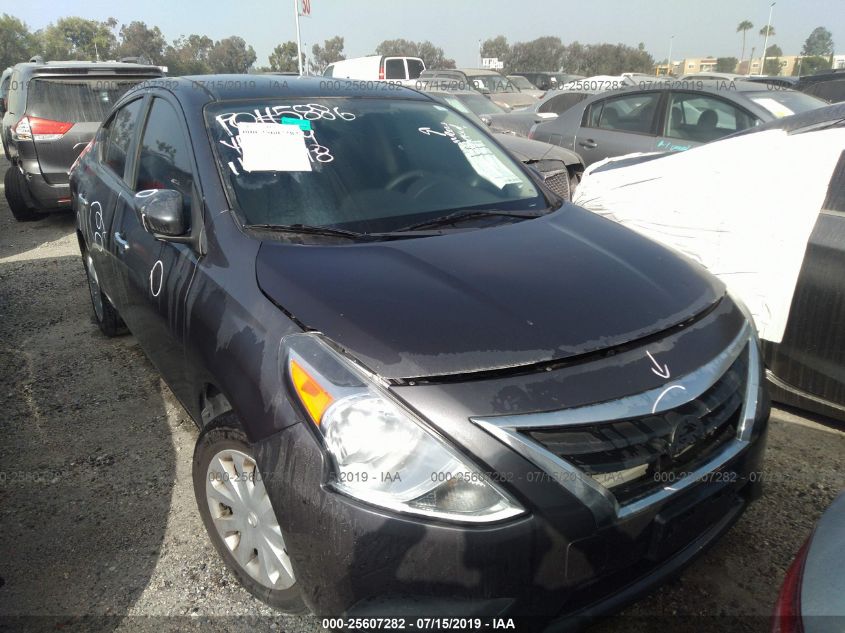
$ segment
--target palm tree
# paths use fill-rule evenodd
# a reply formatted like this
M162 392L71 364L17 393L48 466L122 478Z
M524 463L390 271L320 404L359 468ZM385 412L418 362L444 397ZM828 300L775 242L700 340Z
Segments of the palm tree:
M775 34L775 30L774 26L764 26L759 32L760 35L766 37L773 37Z
M742 32L742 54L740 60L740 62L744 61L744 57L746 46L746 31L753 29L753 24L748 20L744 20L739 23L737 28L737 32Z

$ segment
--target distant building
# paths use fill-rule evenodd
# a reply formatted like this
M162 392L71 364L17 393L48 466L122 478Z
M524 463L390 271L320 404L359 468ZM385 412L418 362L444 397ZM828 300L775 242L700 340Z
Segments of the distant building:
M703 58L687 58L683 60L683 68L680 74L693 74L707 72L715 72L718 60L714 57L705 57Z

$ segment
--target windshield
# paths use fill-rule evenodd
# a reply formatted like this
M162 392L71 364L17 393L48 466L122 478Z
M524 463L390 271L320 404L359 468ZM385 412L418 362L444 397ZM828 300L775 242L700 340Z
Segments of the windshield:
M478 89L489 91L491 93L514 93L519 92L519 89L505 77L500 75L493 74L489 75L482 75L468 76L468 80Z
M527 78L520 76L507 77L515 86L521 90L535 90L537 89Z
M114 104L127 90L144 79L118 79L101 77L86 79L34 79L28 84L26 112L31 116L60 121L75 122L99 122L103 120Z
M505 113L505 110L486 97L478 94L471 94L451 95L445 94L441 96L442 100L461 112L465 114L471 114L479 117L483 115L492 114L500 114Z
M214 103L207 108L206 118L220 166L241 216L247 225L302 225L337 228L363 233L387 232L458 210L483 209L542 211L548 203L516 161L497 147L485 131L450 109L431 101L359 98L314 98Z
M774 117L779 118L816 109L827 105L827 103L815 97L793 90L776 89L756 92L750 92L746 93L751 100L771 113Z

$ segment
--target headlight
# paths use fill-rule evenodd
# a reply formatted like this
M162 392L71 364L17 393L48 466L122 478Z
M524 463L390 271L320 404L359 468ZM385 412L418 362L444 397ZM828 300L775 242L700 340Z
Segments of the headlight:
M394 510L457 521L482 522L501 520L522 513L523 509L391 395L380 380L328 345L317 334L297 334L286 337L281 344L287 350L285 373L308 416L322 436L334 466L334 477L330 484L334 489L363 501Z

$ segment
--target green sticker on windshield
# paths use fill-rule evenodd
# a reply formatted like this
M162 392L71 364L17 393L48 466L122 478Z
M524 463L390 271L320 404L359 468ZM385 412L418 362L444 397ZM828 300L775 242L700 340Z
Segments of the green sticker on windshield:
M312 129L310 120L307 120L289 117L281 117L281 124L286 125L294 125L298 126L301 130L305 131L309 131Z

